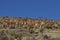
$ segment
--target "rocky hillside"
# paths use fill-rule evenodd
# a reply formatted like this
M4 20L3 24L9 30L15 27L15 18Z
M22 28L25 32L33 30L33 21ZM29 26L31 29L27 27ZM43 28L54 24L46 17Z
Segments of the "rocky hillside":
M60 40L60 20L51 20L39 18L35 19L29 18L24 18L18 17L20 18L12 17L0 17L0 40Z

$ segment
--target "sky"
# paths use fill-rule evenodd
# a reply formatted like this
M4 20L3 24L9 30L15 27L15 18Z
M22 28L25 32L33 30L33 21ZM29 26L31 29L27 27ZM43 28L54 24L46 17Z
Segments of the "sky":
M60 20L60 0L0 0L0 16L4 16L15 17L25 17L36 18L40 17L45 18L57 20Z

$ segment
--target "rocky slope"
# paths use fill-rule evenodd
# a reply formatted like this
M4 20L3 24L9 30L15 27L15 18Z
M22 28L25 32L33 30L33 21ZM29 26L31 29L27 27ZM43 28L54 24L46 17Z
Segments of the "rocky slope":
M9 17L0 17L0 40L60 40L60 21L58 20L51 20L38 18L37 19L27 18L23 18L19 17L21 18L11 17L13 18Z

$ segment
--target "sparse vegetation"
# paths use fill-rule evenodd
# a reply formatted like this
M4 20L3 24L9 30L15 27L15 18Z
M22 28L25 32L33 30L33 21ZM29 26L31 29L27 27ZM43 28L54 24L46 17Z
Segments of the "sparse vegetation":
M58 24L58 22L57 23L58 26L55 26L55 21L52 20L37 19L37 20L36 19L32 19L32 18L9 18L9 17L2 17L0 18L0 40L23 40L23 37L25 37L24 40L44 40L47 39L47 40L50 40L50 39L52 40L51 38L56 38L57 37L58 38L59 37L60 38L59 34L60 35L60 31L59 31L60 29L59 28L60 28L60 26L59 26L60 24ZM40 36L41 34L42 36ZM49 36L51 36L49 37ZM50 38L50 37L52 37ZM35 34L35 35L34 34ZM47 36L48 35L48 36ZM54 39L53 39L54 40Z

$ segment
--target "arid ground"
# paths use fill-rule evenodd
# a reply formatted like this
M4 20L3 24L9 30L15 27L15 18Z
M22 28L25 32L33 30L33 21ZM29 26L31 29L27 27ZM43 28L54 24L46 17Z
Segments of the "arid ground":
M9 17L0 17L0 40L60 40L60 20L51 20L39 18L35 19L29 18L24 18L18 17L20 18L12 17L13 18Z

